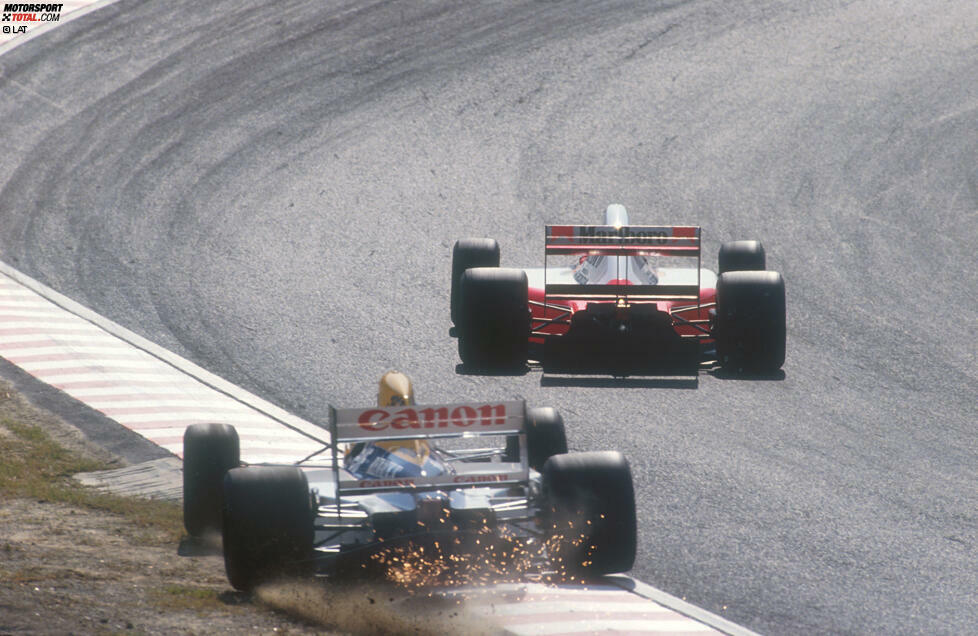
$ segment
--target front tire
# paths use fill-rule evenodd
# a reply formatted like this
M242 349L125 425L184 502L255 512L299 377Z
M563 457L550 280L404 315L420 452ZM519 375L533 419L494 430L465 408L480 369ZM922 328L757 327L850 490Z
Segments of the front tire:
M458 325L459 319L460 295L460 281L465 270L477 267L499 267L500 261L500 249L496 240L489 238L470 238L458 240L453 247L450 307L452 324Z
M737 271L721 274L717 284L717 307L715 333L718 361L721 366L732 371L750 371L766 373L777 371L784 364L786 348L786 317L785 282L778 272L758 271Z
M718 257L718 274L734 271L762 271L766 269L766 256L763 246L759 240L741 240L722 243Z
M303 471L295 467L278 467L256 466L234 469L228 472L224 481L224 513L223 536L225 568L230 583L237 590L250 591L262 583L282 576L306 574L310 570L314 532L314 511L306 477Z
M606 451L556 455L546 461L543 472L543 490L549 509L549 546L553 565L564 575L593 576L627 571L633 566L637 549L637 525L633 484L628 462L620 452Z
M238 434L232 425L218 423L192 424L185 429L183 440L183 504L184 524L189 536L200 537L209 531L220 532L222 526L223 480L227 471L240 465L240 444Z
M544 465L549 458L555 455L564 454L568 451L564 421L558 410L552 407L539 407L527 410L526 427L526 440L528 459L528 465L535 470L542 471ZM519 462L519 441L517 436L507 438L506 461Z
M460 357L465 365L474 368L515 368L526 365L530 330L530 313L528 301L528 281L526 273L522 270L502 268L471 268L463 273L460 283L461 288L458 329L458 344Z

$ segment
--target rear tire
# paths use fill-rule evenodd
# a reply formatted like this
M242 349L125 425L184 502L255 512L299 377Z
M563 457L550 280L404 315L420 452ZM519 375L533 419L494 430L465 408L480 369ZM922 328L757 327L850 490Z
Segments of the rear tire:
M223 537L225 569L231 585L240 591L251 591L259 584L283 576L307 574L311 569L311 562L314 531L314 511L306 477L301 469L294 467L278 467L257 466L234 469L228 472L224 481L224 514Z
M459 320L457 324L459 353L464 365L474 368L516 368L526 364L528 353L528 342L530 331L530 312L528 302L528 281L526 273L522 270L502 268L473 268L465 271L460 279L460 293Z
M552 407L540 407L527 410L526 433L526 441L529 466L535 470L542 471L544 465L549 458L555 455L566 454L568 450L564 422L558 410ZM506 461L519 462L519 441L517 436L507 438Z
M637 548L637 526L633 484L628 462L620 452L606 451L556 455L545 463L543 473L543 489L549 510L549 531L548 544L553 565L564 575L593 576L627 571L633 566Z
M717 307L715 333L718 361L725 369L736 371L772 372L780 369L784 362L786 349L786 312L784 280L778 272L738 271L721 274L717 284Z
M762 271L766 269L766 258L764 248L760 241L754 240L742 240L722 243L718 257L718 275L731 271Z
M457 325L459 321L459 312L460 280L466 269L477 267L499 267L500 261L500 251L498 243L492 238L469 238L457 240L453 248L450 308L452 322Z
M188 425L183 438L183 511L185 528L190 536L199 537L210 531L220 532L222 526L223 480L227 471L240 465L240 444L238 435L233 426L226 424L207 423Z

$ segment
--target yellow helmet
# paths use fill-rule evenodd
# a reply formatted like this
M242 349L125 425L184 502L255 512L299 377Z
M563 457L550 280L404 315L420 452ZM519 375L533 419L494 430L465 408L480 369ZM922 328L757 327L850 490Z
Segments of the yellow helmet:
M379 382L378 401L378 406L390 406L415 405L412 383L406 375L397 371L389 371L383 375Z
M382 376L379 383L378 402L378 407L407 406L415 405L412 383L406 375L400 372L391 370ZM420 466L425 466L431 453L428 441L421 439L396 439L366 443L371 447L378 447L389 453L396 454L401 460L405 460ZM364 443L359 443L346 450L347 462L354 461L349 458L359 455L365 447Z

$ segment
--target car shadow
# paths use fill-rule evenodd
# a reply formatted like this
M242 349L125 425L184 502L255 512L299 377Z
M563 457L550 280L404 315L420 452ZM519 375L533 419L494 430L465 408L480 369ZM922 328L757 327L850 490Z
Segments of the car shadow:
M200 537L194 537L186 535L182 537L177 550L178 556L189 557L212 556L221 556L223 553L220 534L214 533L211 535Z
M530 367L526 365L518 367L490 368L472 368L461 363L456 365L455 369L456 375L481 376L526 376L530 371Z
M653 388L694 390L698 388L699 380L697 376L685 377L626 377L622 378L543 374L540 381L542 387L609 388Z
M766 372L762 373L746 371L734 371L721 368L707 370L707 373L718 379L725 380L756 381L785 381L786 375L782 369L772 372Z

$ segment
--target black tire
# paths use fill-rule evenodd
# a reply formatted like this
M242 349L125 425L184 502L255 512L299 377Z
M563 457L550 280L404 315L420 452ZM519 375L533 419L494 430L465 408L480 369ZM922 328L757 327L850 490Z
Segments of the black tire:
M735 371L774 372L784 364L786 348L786 319L785 282L778 272L739 271L721 274L717 286L717 310L714 334L716 339L718 362L723 368Z
M566 454L568 450L564 422L558 410L552 407L540 407L527 410L526 434L528 461L529 466L538 471L542 471L544 465L549 458L555 455ZM517 436L507 438L506 461L519 462L519 441Z
M233 426L226 424L206 423L187 426L183 439L183 511L185 528L190 536L199 537L209 531L220 532L222 524L223 492L223 479L227 471L240 465L240 444L238 435Z
M543 489L549 510L549 529L548 546L553 564L565 576L594 576L628 571L633 566L637 547L637 527L633 484L628 462L620 452L607 451L556 455L545 463L543 473Z
M722 243L718 257L718 274L733 271L762 271L766 269L766 258L764 248L760 241L752 240L742 240Z
M224 482L224 510L223 543L225 567L229 581L234 588L243 591L251 591L259 584L279 577L304 575L310 572L314 531L314 511L306 477L298 467L283 467L255 466L233 469L226 474Z
M458 312L459 310L460 280L465 270L476 267L499 267L500 261L500 251L498 243L492 238L469 238L458 240L453 247L450 309L452 322L457 325L459 320Z
M530 312L528 302L528 281L526 273L522 270L502 268L473 268L465 271L460 281L460 303L457 327L459 354L464 364L472 368L515 368L526 364L528 353L528 342L530 331Z

